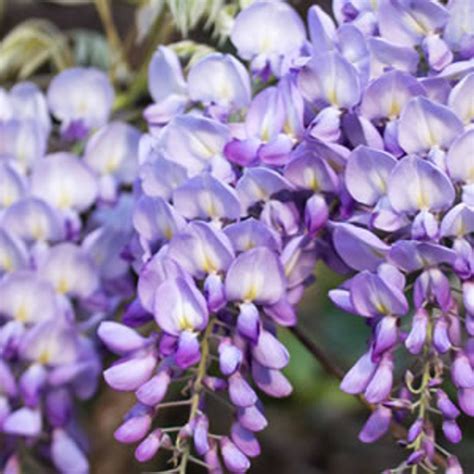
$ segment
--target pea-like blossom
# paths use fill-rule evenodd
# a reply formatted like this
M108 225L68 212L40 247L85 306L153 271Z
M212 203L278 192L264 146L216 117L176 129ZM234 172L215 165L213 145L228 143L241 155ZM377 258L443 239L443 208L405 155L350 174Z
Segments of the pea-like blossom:
M96 70L65 70L51 82L47 99L38 87L30 83L19 83L3 95L5 109L0 120L0 363L0 431L2 442L0 449L0 471L19 472L24 444L28 444L28 454L39 469L63 473L75 472L85 474L90 471L84 431L76 414L76 406L95 395L101 372L101 351L94 331L99 321L111 317L121 303L130 295L131 285L130 262L120 257L131 237L131 217L127 219L127 208L124 204L131 194L124 185L130 184L134 177L114 175L115 203L105 205L99 193L103 170L91 154L98 145L96 135L86 142L88 134L97 127L106 125L113 98L113 90L105 74ZM130 128L112 126L116 143L114 162L126 169L135 169L138 153L138 140L130 139ZM89 151L88 159L73 153L71 142L60 142L53 153L46 154L50 133L59 134L52 122L52 114L60 121L62 138L73 139L77 150L85 148Z

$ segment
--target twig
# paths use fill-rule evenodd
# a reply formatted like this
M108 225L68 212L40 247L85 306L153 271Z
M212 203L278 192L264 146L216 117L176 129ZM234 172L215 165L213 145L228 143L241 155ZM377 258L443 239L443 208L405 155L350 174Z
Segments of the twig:
M342 380L344 373L342 369L332 362L323 350L312 340L307 336L307 332L296 326L290 328L291 331L296 337L303 345L318 361L327 373L336 377L337 379Z

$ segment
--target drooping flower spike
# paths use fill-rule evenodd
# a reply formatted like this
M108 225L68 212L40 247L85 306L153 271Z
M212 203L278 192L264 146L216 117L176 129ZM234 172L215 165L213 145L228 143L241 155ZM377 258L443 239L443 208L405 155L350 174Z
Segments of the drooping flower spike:
M84 474L89 472L86 437L76 415L76 404L94 396L101 372L101 352L98 339L94 333L98 322L113 315L119 305L130 296L132 285L129 261L120 257L131 237L130 195L125 186L133 181L137 163L139 133L132 127L119 122L106 126L113 96L112 88L104 73L90 69L64 71L51 83L48 100L37 87L29 83L19 83L5 94L5 111L0 120L1 147L0 168L0 421L0 471L12 473L22 472L24 462L55 472ZM72 153L69 145L64 144L63 151L45 155L52 128L51 112L62 121L61 134L77 142L102 124L106 127L92 136L85 146L88 154L85 158ZM113 140L113 152L109 157L112 163L102 164L99 149L107 138L108 126ZM104 193L102 183L106 174L113 174L113 182ZM28 451L25 458L23 444L28 444Z
M471 135L472 114L463 98L471 83L473 31L462 26L472 12L455 1L446 6L434 1L383 0L376 9L370 2L338 0L332 5L336 22L316 6L308 12L308 38L301 20L286 2L254 1L237 16L230 36L239 58L214 52L185 69L172 48L159 47L149 67L149 89L154 102L144 112L150 131L140 139L137 199L133 215L135 235L128 252L138 276L137 297L129 306L121 323L104 322L99 329L100 338L120 359L104 372L108 384L119 391L133 391L137 400L114 435L119 442L138 443L135 454L139 461L151 460L160 448L174 449L174 468L184 470L194 455L200 457L211 472L222 472L221 460L231 473L249 470L249 459L260 452L254 433L267 426L259 391L278 398L290 394L291 385L281 372L290 357L278 338L277 327L297 324L295 307L312 278L315 263L319 258L339 272L351 274L347 281L329 294L338 307L365 318L372 334L366 351L344 379L340 387L350 394L363 394L376 408L359 436L362 442L373 442L386 432L392 419L409 422L406 460L396 468L401 472L411 465L429 470L439 447L434 429L437 410L446 440L457 443L461 433L456 420L462 411L472 416L473 261L473 207ZM227 432L216 433L206 402L211 395L230 405L234 421ZM160 409L178 405L188 411L188 421L179 429L160 425ZM409 366L399 367L398 348L407 348ZM171 384L181 386L184 399L171 400ZM448 466L458 470L458 459L449 455ZM457 405L448 395L454 386L458 395ZM401 383L394 374L405 372Z

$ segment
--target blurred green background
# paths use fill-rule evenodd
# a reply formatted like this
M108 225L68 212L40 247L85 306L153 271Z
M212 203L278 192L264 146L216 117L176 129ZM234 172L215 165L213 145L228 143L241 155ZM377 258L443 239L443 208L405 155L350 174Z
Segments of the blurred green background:
M291 352L291 362L285 373L294 385L294 393L289 399L278 401L265 398L266 414L271 424L259 437L262 445L262 454L253 464L251 472L261 474L376 474L388 467L396 467L404 458L404 451L387 435L382 442L372 445L364 445L358 441L357 435L368 414L367 409L357 400L338 391L338 381L325 373L314 359L289 331L281 331L281 337ZM340 367L347 370L364 351L368 331L363 320L337 311L327 299L327 290L338 285L340 278L321 265L317 269L317 282L307 291L299 309L300 325L311 338L315 340ZM112 392L102 382L99 395L83 409L83 418L91 437L92 472L98 474L132 474L165 469L166 452L155 462L144 467L133 460L133 447L123 446L113 440L113 433L123 415L134 402L131 396ZM95 40L92 46L88 43L81 52L94 56L86 60L93 63L107 61L106 41L98 33L102 31L101 21L92 2L73 0L42 1L38 0L0 0L0 38L4 36L22 21L34 18L47 18L62 31L73 31L84 36L85 41ZM450 450L459 456L468 473L474 472L474 426L464 421L465 440L461 448L449 446ZM112 0L113 15L119 34L124 35L133 20L133 1ZM303 14L314 1L294 0L292 4ZM198 27L191 37L205 42L209 33ZM177 415L170 412L165 424L172 424ZM329 1L317 2L329 12ZM218 418L222 418L218 407L211 406ZM189 472L203 472L197 466ZM73 2L73 7L64 5Z

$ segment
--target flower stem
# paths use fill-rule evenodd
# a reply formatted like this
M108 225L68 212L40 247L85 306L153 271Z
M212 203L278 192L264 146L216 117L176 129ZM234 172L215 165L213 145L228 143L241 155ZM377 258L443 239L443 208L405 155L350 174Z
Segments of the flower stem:
M289 329L303 345L314 357L320 363L322 367L328 374L333 376L340 380L344 377L344 371L339 366L333 363L329 357L319 345L307 336L307 331L296 326ZM391 421L390 430L393 437L398 440L407 438L407 429L402 425L395 421ZM446 460L439 453L435 453L434 461L439 467L447 467ZM361 396L356 396L358 400L372 411L376 408L373 405L369 403Z
M201 343L201 358L197 369L197 373L192 387L193 393L191 400L191 407L188 422L191 422L198 412L201 395L204 390L203 380L206 374L208 360L210 355L210 351L208 338L212 333L214 323L211 319L203 335ZM187 443L182 451L182 455L179 467L179 474L186 474L186 470L188 461L196 462L194 457L191 456L190 452L189 443ZM181 441L178 436L177 445L179 450Z

